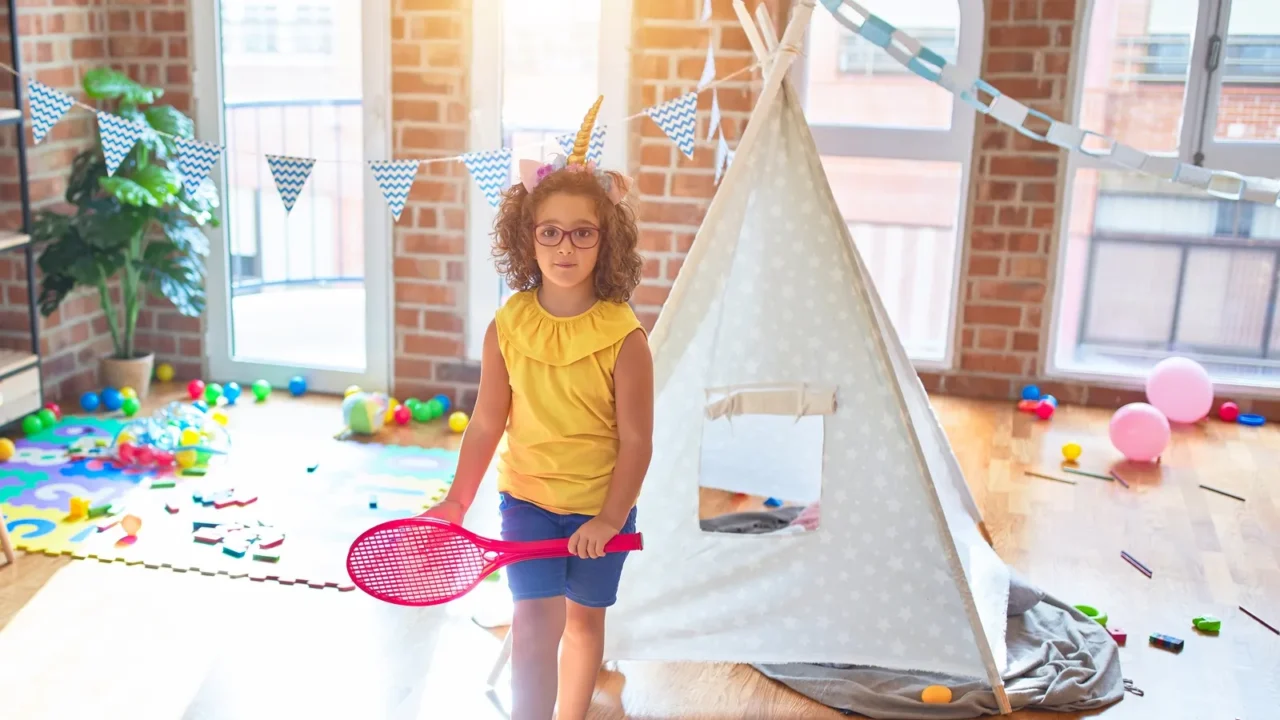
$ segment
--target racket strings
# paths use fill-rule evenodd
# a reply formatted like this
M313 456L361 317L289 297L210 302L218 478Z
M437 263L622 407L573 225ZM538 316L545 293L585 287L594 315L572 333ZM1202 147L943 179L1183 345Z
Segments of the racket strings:
M432 604L453 598L469 589L480 577L487 562L484 551L463 537L449 531L427 525L401 525L372 534L353 550L349 560L352 573L359 576L369 592L412 604Z

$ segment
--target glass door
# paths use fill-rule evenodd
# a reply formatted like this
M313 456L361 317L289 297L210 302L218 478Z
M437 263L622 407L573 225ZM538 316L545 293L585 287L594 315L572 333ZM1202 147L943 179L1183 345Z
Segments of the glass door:
M198 136L226 147L222 160L212 174L223 202L221 226L216 229L209 267L209 379L246 383L262 377L280 388L294 375L306 376L310 390L335 393L352 384L385 391L390 376L389 285L390 215L365 161L390 159L386 111L389 64L385 56L390 31L386 3L361 0L224 0L197 4L197 90L200 110ZM267 162L268 154L315 161L291 209L286 207Z

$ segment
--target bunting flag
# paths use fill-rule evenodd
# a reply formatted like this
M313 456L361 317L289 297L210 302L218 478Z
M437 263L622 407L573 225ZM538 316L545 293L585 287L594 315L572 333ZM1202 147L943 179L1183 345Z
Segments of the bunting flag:
M398 160L396 161L370 161L369 166L395 221L399 220L414 182L420 166L420 160Z
M201 141L183 138L174 138L179 152L178 166L183 178L183 190L189 196L194 196L223 151L222 147Z
M464 164L492 207L499 206L503 189L510 185L512 154L510 149L504 148L493 151L469 153L461 157ZM591 146L595 145L593 132L593 139ZM571 145L566 154L572 151ZM604 135L601 134L601 143Z
M712 0L704 0L701 14L700 21L704 23L710 19L712 14Z
M690 92L675 99L647 109L644 111L658 126L680 149L687 158L693 158L696 135L697 92Z
M273 155L267 154L266 159L279 194L287 211L291 211L307 180L315 163L315 159Z
M591 162L599 163L602 157L607 128L606 126L598 125L593 128L586 159ZM576 132L555 137L566 157L572 153Z
M713 87L712 100L708 130L708 135L707 139L710 141L715 139L716 135L720 130L721 112L718 102L718 92Z
M733 153L729 148L722 132L720 135L716 151L715 168L715 184L719 184L724 172L732 161Z
M98 111L97 116L100 134L100 138L107 170L109 176L113 175L123 160L143 133L144 128L139 124L109 113Z
M702 90L708 85L714 81L716 77L716 71L714 51L714 42L713 40L708 43L707 53L701 78L697 86L697 90Z
M73 104L73 99L66 94L52 88L34 79L28 79L28 90L34 142L38 144L52 127L56 124Z

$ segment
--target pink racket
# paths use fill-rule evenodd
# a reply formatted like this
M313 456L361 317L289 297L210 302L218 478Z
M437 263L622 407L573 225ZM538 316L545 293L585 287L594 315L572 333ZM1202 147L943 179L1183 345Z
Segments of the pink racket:
M362 533L351 545L347 560L347 570L352 580L360 589L379 600L404 606L425 606L442 604L461 597L472 590L487 576L502 567L525 560L570 557L567 538L528 542L511 542L485 538L447 521L419 516L385 522ZM642 534L615 535L604 547L606 553L637 551L643 549Z

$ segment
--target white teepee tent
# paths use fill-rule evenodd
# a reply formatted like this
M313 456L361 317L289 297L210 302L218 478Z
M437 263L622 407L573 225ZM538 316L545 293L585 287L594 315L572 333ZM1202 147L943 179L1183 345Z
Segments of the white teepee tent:
M739 3L739 13L760 57L770 57L759 102L652 334L656 388L654 456L638 502L638 519L647 547L628 558L616 604L607 614L607 660L846 663L986 678L1004 712L1010 711L1000 677L1006 662L1005 633L1009 572L978 531L981 518L943 431L895 333L830 190L805 118L786 75L814 7L811 0L800 0L779 43L765 24L763 40ZM818 530L799 534L734 535L703 532L698 518L700 477L722 452L745 452L763 467L789 456L797 467L820 467L822 516ZM772 442L751 428L780 426L789 428ZM731 447L734 437L751 439L745 446ZM784 49L770 55L765 42Z

